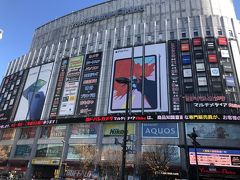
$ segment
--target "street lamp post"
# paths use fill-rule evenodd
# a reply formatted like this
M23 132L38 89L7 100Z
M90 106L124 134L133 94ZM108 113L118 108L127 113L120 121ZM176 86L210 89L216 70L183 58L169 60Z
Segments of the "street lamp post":
M59 179L61 179L63 173L62 168L62 166L63 162L62 164L64 153L66 142L65 140L62 140L63 146L61 157L59 164L58 175Z
M117 83L123 84L127 86L126 101L126 106L124 125L124 133L122 147L122 155L121 172L121 180L124 180L125 176L125 167L126 157L127 145L126 147L127 140L128 120L127 121L129 108L128 106L129 104L129 94L130 80L128 78L124 77L120 77L115 79Z
M198 136L196 133L195 128L193 128L193 132L191 134L187 134L189 138L190 137L192 139L192 143L194 147L195 153L196 167L196 172L197 180L199 180L199 174L198 165L197 150L197 146L201 146L200 145L196 140L196 139Z

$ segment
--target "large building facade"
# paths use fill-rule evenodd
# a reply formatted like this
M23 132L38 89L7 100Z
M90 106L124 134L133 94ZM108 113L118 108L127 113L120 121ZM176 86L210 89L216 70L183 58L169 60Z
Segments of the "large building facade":
M116 177L121 163L121 147L117 142L122 140L127 98L129 94L128 131L128 150L126 168L128 178L142 179L167 178L183 178L196 179L197 171L201 179L240 179L240 85L240 24L236 17L232 0L113 0L71 13L47 23L37 29L34 34L31 47L28 53L10 62L1 85L0 94L0 177L11 175L19 178L51 178L57 176L60 165L63 176L70 179L89 177L104 177L108 179ZM194 128L198 136L197 140L200 145L194 149L191 139L186 135L192 133ZM118 77L126 77L132 81L127 92L128 87L115 81ZM196 154L199 163L196 169Z

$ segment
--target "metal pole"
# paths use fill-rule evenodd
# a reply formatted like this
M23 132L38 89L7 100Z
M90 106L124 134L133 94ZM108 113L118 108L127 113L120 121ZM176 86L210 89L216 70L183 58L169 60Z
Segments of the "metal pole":
M197 180L199 180L199 176L198 163L197 153L196 142L195 143L196 139L196 137L194 143L193 141L195 153L196 165L196 172Z
M124 127L124 135L123 139L122 152L122 157L121 172L121 180L124 180L125 178L125 170L126 154L126 150L127 136L127 132L128 126L127 128L128 122L128 112L129 96L129 83L130 85L129 81L126 85L127 85L127 92L126 96L127 94L126 101L126 110L125 114Z
M62 162L64 154L65 146L66 142L65 144L65 140L62 140L63 146L61 157L59 164L58 175L59 180L62 176Z

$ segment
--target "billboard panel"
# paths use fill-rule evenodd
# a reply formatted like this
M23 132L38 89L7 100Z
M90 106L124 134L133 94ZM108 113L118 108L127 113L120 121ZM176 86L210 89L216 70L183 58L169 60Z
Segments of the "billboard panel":
M197 153L198 165L214 166L231 167L240 167L240 150L236 150L220 149L215 149L201 148L197 148ZM189 152L190 164L194 165L196 164L195 153L195 149L193 148L189 148Z
M80 100L78 109L78 113L81 115L95 115L97 102L99 83L99 81L101 69L102 56L102 52L97 52L99 53L88 54L86 57L84 68L83 77L81 85L80 96Z
M79 86L79 82L82 69L83 60L83 56L81 54L81 56L70 58L67 72L66 79L63 91L63 95L62 95L60 107L59 112L59 116L72 115L74 114L78 91Z
M15 73L7 77L3 80L2 85L0 92L0 121L11 121L12 119L12 117L16 109L19 99L18 93L20 92L22 85L25 81L26 79L27 71L22 71Z
M15 121L24 120L37 120L41 118L41 116L44 104L47 91L53 65L53 63L49 63L44 65L33 68L29 71L29 74L25 85L17 112L15 117Z
M150 45L135 47L134 49L130 48L119 49L114 51L113 60L113 64L112 79L110 101L109 113L115 113L124 112L126 106L127 86L119 83L114 80L117 78L122 77L131 78L132 82L130 90L131 97L131 108L132 112L139 112L143 111L147 112L166 111L168 110L168 103L166 69L166 49L165 44L153 44L155 45ZM143 55L143 49L144 51L144 58Z
M19 105L15 116L15 121L24 120L28 119L27 118L28 110L30 106L33 94L34 94L35 86L39 85L38 87L43 85L40 83L45 83L42 81L38 81L37 82L40 69L40 66L30 69L25 85L23 91Z
M64 58L66 59L63 59L60 67L60 70L57 82L55 91L53 100L52 105L50 112L50 113L49 117L52 118L56 118L56 117L58 113L60 103L61 99L62 91L64 84L65 79L67 71L69 59L68 58Z

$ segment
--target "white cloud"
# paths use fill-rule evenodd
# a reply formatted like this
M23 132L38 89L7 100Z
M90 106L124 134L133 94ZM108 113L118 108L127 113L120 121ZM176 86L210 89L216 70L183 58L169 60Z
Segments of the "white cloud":
M0 30L0 41L3 37L3 32L4 32L1 28Z

